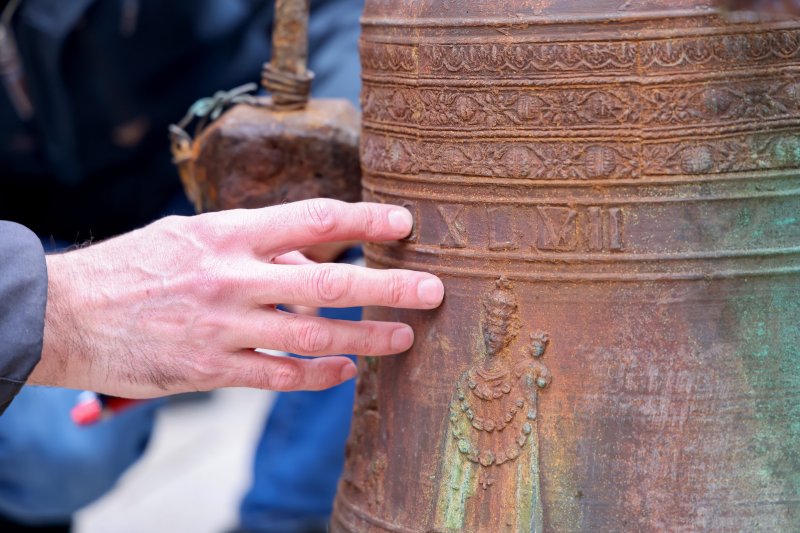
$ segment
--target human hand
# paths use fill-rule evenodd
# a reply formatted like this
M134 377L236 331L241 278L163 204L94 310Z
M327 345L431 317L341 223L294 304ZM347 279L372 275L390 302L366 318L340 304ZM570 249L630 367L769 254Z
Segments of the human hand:
M305 247L299 251L307 258L315 262L321 263L332 262L342 255L345 251L357 245L358 241L344 241L342 242L336 242L326 243Z
M378 305L422 309L436 308L443 298L443 283L431 274L401 270L376 270L344 264L316 264L295 250L320 243L352 240L383 241L399 239L411 233L412 219L408 210L395 206L365 203L351 204L330 200L312 200L255 210L234 210L188 217L169 217L122 236L86 248L47 258L49 279L43 357L31 376L32 383L84 389L125 397L140 398L230 386L242 386L276 390L323 389L354 377L356 368L348 358L339 356L304 359L271 356L254 352L259 347L313 356L340 354L381 355L405 351L413 344L413 332L407 324L338 321L277 311L276 304L339 307Z
M299 250L306 258L318 263L326 263L333 262L348 250L359 244L358 241L345 241L343 242L326 243L305 247ZM319 314L321 308L301 305L285 305L284 308L290 312L297 314L301 314L314 316Z

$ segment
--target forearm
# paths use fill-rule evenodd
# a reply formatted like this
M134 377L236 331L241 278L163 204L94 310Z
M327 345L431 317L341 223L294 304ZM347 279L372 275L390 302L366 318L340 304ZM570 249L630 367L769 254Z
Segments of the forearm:
M74 358L91 359L93 343L79 343L87 336L80 330L76 319L83 306L76 300L71 279L77 283L79 272L75 272L75 261L65 260L61 254L54 254L46 257L48 273L47 302L44 324L41 358L31 374L28 382L32 384L47 385L58 384L74 388L91 388L86 384L79 384L73 375L73 369L80 366Z

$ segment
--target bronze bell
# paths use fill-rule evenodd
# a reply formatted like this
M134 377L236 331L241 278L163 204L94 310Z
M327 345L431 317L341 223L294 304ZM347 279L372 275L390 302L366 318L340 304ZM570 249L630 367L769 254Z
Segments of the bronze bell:
M369 319L406 321L415 327L417 342L406 356L363 359L346 467L338 492L332 526L333 532L800 532L800 44L800 20L721 11L709 0L508 0L366 0L361 47L364 86L361 152L365 199L408 206L417 218L414 234L401 244L368 244L366 253L370 266L414 268L441 275L448 295L441 309L429 312L370 309Z

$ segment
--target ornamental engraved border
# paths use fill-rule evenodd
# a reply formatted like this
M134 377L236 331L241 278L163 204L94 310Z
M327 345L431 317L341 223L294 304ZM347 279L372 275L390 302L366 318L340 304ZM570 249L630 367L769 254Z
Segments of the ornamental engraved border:
M636 178L640 176L639 149L635 144L613 143L508 142L502 143L480 142L447 142L431 141L419 142L381 136L365 133L363 149L363 158L366 169L405 174L423 172L504 178L553 179L584 179Z
M601 89L575 90L530 90L508 89L489 92L483 89L468 90L379 87L365 84L363 92L364 121L369 122L436 127L514 127L537 126L543 123L552 123L561 126L579 125L618 124L636 124L639 120L634 89L622 89L611 91Z
M517 44L426 45L421 48L421 70L425 71L457 73L563 71L589 71L612 68L625 69L635 67L637 62L636 43L580 43L576 44L542 43L521 43Z
M672 39L656 42L640 43L639 50L642 66L667 69L689 65L707 64L720 65L735 65L745 61L757 62L761 65L770 60L781 61L800 58L800 30L784 30L719 36L708 38L694 38Z
M455 142L435 140L416 141L412 139L382 135L367 131L363 135L362 160L366 172L384 172L409 175L427 172L431 173L499 178L553 180L632 179L650 175L693 175L800 168L800 137L793 131L733 135L725 137L656 143L568 142L523 142L495 141Z
M743 34L621 42L478 44L422 44L417 51L414 46L373 42L361 39L362 60L365 71L392 73L414 73L418 71L434 73L472 74L491 73L525 74L542 73L573 73L617 70L628 71L632 74L666 71L699 65L716 66L738 66L752 62L762 65L800 58L800 30L773 30Z
M647 144L643 146L642 160L648 162L645 171L649 174L662 174L666 175L683 174L699 174L800 168L800 136L795 132L779 132L747 135L716 139L699 139L666 144Z
M380 71L401 72L411 73L416 71L418 67L417 58L414 48L410 46L401 46L370 42L362 39L359 44L362 68L366 70Z
M695 126L734 121L800 118L800 80L781 77L737 82L722 82L697 86L657 87L636 90L632 87L543 89L499 89L492 91L469 89L423 89L365 85L363 91L364 122L427 127L489 128L508 127L540 128L542 124L555 124L559 127L584 126L636 126L651 128L655 126Z

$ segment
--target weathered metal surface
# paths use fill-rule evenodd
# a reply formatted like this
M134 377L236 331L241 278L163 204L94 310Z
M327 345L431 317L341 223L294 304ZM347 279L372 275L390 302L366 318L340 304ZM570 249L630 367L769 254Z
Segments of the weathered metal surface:
M208 127L176 158L185 189L199 212L243 207L254 208L319 197L337 198L346 201L359 201L361 194L360 186L359 141L360 114L347 100L312 99L302 111L280 111L266 106L236 105Z
M367 0L361 48L364 77L362 159L365 199L409 206L417 218L414 234L402 244L368 244L365 252L372 267L413 267L438 273L446 284L446 301L436 312L370 309L369 318L412 323L418 341L406 356L363 360L345 472L339 488L332 525L333 532L668 532L800 531L800 51L800 20L760 21L745 14L728 21L707 2L683 0L468 1L426 0Z
M349 101L342 99L309 99L313 73L307 70L309 0L276 0L271 61L265 64L262 71L262 86L271 94L270 98L237 94L243 87L206 99L195 104L179 126L171 126L172 150L185 189L199 212L244 207L254 208L319 197L334 198L350 202L360 200L359 128L361 114ZM194 114L202 117L195 140L184 130ZM238 104L217 119L217 115L232 103ZM208 119L215 120L209 127L203 128Z

